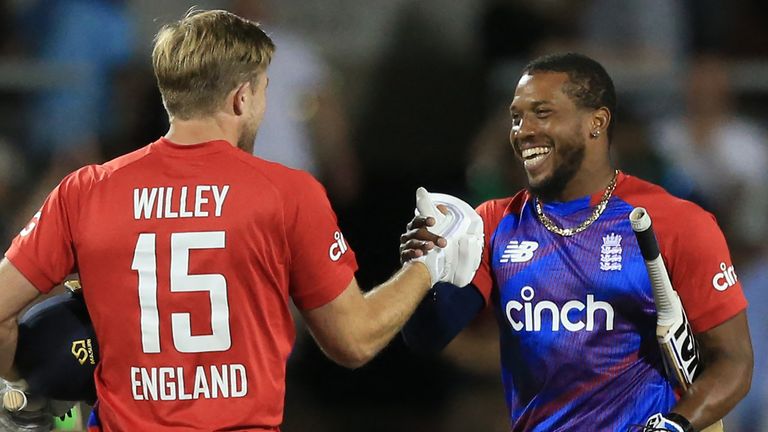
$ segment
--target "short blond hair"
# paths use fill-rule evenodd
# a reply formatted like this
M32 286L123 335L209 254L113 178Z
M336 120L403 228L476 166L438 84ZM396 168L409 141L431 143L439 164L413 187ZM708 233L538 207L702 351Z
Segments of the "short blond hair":
M228 93L241 84L247 82L255 83L259 74L265 71L275 50L274 44L258 24L223 10L190 10L180 21L163 26L156 35L152 56L154 72L165 107L170 117L184 120L213 114L221 107Z

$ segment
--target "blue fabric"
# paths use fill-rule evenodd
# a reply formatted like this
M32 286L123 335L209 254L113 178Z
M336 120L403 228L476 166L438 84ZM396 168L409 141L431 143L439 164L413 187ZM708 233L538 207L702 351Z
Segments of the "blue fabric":
M423 353L435 353L441 350L463 329L474 319L484 306L484 300L479 290L472 285L463 288L447 283L437 283L418 307L416 311L406 324L402 332L406 344L415 351Z
M503 385L513 431L600 430L622 431L632 424L643 423L652 413L668 411L675 404L675 395L664 374L660 354L655 337L655 308L647 272L627 216L633 207L615 196L598 220L584 232L572 237L562 237L551 233L539 221L531 205L525 206L521 212L508 215L501 220L492 237L490 260L498 295L494 308L499 322ZM592 214L589 196L568 202L544 204L544 212L560 226L576 226Z

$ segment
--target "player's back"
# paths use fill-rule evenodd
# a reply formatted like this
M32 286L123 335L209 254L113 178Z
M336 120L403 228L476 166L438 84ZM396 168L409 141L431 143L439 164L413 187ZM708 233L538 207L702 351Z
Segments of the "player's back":
M104 430L244 430L277 428L282 420L285 366L295 335L288 306L291 254L286 237L293 207L285 202L322 189L306 174L255 158L223 141L181 147L162 139L145 148L97 167L88 167L73 174L79 190L71 228L81 280L100 345L101 363L95 376L99 398L98 416Z

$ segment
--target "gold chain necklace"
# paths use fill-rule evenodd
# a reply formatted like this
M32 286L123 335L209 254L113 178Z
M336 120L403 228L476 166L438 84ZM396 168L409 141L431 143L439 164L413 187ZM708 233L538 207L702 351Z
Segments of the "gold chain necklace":
M578 226L571 228L562 228L558 226L544 214L540 202L538 198L535 198L535 209L539 220L548 230L561 236L567 237L572 236L585 230L594 222L598 219L605 209L610 198L616 186L619 171L615 169L613 177L607 187L600 201L590 216Z

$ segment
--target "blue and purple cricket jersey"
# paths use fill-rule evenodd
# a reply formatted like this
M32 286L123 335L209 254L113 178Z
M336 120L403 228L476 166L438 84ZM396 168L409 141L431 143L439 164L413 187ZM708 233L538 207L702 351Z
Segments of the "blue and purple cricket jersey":
M538 219L532 197L525 190L511 198L486 202L477 209L485 222L486 246L481 265L473 283L492 303L499 323L503 386L513 431L626 431L631 424L643 424L652 413L669 411L676 402L676 393L666 377L655 336L656 314L649 278L627 215L636 206L645 207L652 218L659 244L673 284L679 294L695 332L707 331L743 311L747 305L732 265L726 242L713 217L692 203L672 197L660 187L620 173L614 193L602 215L584 231L569 238L550 232ZM544 213L560 227L576 227L590 216L603 193L566 202L542 204Z

